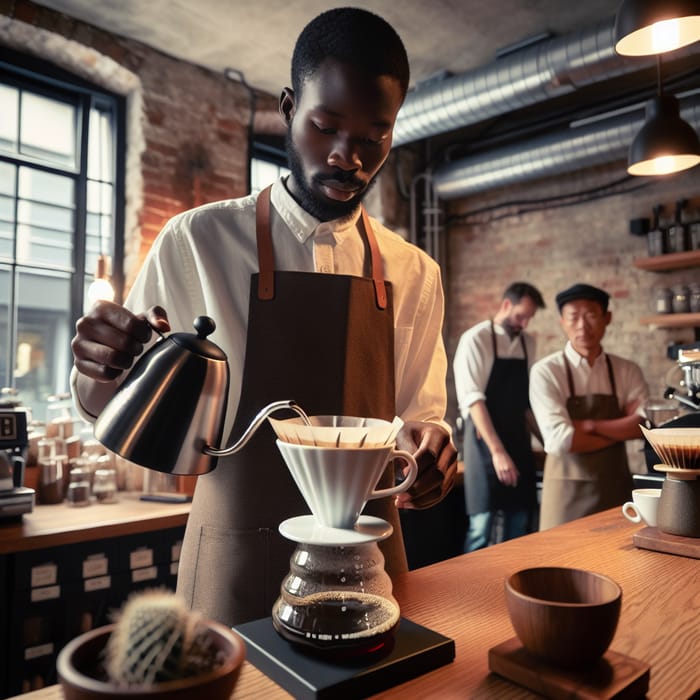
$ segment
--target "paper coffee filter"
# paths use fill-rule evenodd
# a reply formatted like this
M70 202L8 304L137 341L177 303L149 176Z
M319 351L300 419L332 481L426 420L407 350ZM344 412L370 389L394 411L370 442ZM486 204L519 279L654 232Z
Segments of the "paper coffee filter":
M378 447L393 443L404 421L397 417L391 422L385 420L350 416L326 415L309 416L310 425L306 425L301 416L283 420L268 418L278 438L285 442L323 447L341 447L345 448Z
M662 428L650 429L640 426L644 435L664 464L679 469L700 469L700 428Z

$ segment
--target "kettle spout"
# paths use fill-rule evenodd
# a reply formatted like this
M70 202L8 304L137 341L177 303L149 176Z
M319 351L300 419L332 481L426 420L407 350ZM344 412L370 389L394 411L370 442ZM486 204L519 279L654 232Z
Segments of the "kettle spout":
M218 457L231 455L244 447L263 422L273 413L280 410L291 410L295 412L308 424L310 424L307 415L295 401L291 400L281 400L269 404L260 410L243 434L233 445L223 448L217 448L206 446L202 451L208 455Z

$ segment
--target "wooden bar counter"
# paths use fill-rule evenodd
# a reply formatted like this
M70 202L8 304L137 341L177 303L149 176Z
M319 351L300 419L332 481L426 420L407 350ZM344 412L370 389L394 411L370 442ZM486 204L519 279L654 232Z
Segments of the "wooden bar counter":
M534 534L407 573L395 581L394 591L404 616L456 640L456 658L452 663L377 695L383 698L474 698L495 699L536 697L531 693L489 672L487 650L515 636L504 604L504 577L521 568L550 565L584 568L606 574L618 582L623 590L621 619L610 649L651 665L649 700L679 700L691 698L700 688L700 560L636 548L631 537L641 527L628 522L616 508L540 533ZM247 661L232 698L282 698L291 697ZM59 685L23 695L23 700L62 700Z

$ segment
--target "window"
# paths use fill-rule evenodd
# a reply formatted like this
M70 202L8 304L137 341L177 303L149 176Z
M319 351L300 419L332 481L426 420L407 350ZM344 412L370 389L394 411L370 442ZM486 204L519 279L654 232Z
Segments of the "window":
M123 167L118 157L124 106L119 98L100 91L49 66L40 65L18 55L0 67L0 387L15 387L23 404L31 407L34 419L45 420L48 396L67 393L72 358L70 343L77 318L84 313L87 291L101 255L110 256L115 262L111 275L119 300L121 289L123 246L122 215L117 203L123 201Z
M275 139L274 144L270 138L266 140L262 137L257 137L252 146L251 152L250 173L251 193L258 192L274 182L281 176L289 173L286 155L281 139Z

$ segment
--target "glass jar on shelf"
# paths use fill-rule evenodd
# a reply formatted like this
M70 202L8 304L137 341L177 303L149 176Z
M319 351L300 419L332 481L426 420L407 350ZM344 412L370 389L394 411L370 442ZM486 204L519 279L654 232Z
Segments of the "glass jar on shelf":
M671 289L667 287L662 287L654 290L654 310L656 314L665 314L672 313L673 309L672 307L673 297L673 293Z
M690 293L689 288L685 285L677 285L672 288L673 293L672 306L673 313L690 313Z
M693 283L689 285L689 309L691 313L700 313L700 283Z

